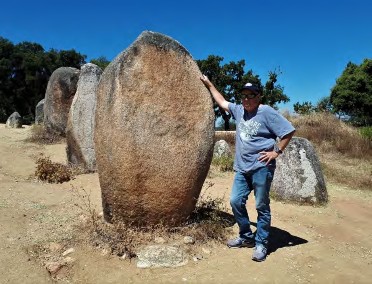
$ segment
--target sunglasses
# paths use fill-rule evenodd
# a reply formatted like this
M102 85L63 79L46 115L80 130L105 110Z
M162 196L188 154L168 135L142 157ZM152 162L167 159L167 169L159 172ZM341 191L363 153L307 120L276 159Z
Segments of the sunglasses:
M249 94L242 94L242 99L252 99L259 95L260 94L255 93L251 93Z

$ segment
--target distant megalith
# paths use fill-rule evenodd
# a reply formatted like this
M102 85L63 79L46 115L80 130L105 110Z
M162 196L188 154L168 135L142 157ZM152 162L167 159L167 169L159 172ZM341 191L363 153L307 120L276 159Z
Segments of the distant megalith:
M22 118L18 112L13 112L8 118L6 122L6 126L10 128L22 128L23 121Z
M105 220L112 222L117 221L140 225L165 224L172 225L184 222L193 210L209 168L213 152L214 122L213 104L209 93L200 80L201 73L196 63L186 49L178 42L167 36L149 31L145 31L107 67L101 77L97 91L96 124L94 138L97 164L101 189Z
M96 100L96 91L99 80L102 73L102 69L94 64L89 63L82 66L76 92L71 105L69 113L66 131L67 149L66 147L68 161L72 164L81 167L90 172L96 171L96 162L93 138L95 122Z
M231 157L232 157L232 152L229 145L228 144L225 140L221 139L221 140L216 141L214 145L214 150L213 155L215 158L219 158L226 157L224 158Z
M65 136L69 110L77 88L77 84L79 77L80 70L70 67L60 67L53 72L48 83L45 97L44 108L44 124L48 132L53 132Z
M277 160L277 167L275 172L271 190L274 198L278 200L291 201L296 203L311 204L317 205L326 203L328 200L328 196L325 182L318 157L313 146L307 139L298 137L293 137L282 155Z
M35 124L42 124L44 120L44 105L45 99L43 99L37 103L35 110Z

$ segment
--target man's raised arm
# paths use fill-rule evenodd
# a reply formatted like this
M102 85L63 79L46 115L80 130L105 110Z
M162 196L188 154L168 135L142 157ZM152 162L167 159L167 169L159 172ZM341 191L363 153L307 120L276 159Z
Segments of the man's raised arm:
M214 99L221 108L226 111L229 112L229 110L228 106L229 102L225 100L225 99L222 95L215 87L210 81L206 75L202 75L202 76L200 79L211 93Z

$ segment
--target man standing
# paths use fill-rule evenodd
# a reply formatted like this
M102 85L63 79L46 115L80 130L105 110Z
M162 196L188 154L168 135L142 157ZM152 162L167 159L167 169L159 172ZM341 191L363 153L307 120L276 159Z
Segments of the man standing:
M234 167L235 175L231 193L230 202L235 219L239 227L239 236L235 239L229 240L227 244L229 248L254 247L252 260L258 261L262 261L266 259L268 244L269 233L271 224L271 216L269 192L275 169L276 164L275 160L282 152L288 144L294 134L295 130L291 123L270 106L266 105L260 104L261 96L261 92L259 88L250 83L245 84L241 92L242 98L242 105L237 104L226 101L224 98L204 74L200 79L209 90L217 103L224 110L229 112L236 121L236 138ZM257 214L257 229L255 234L251 231L249 218L246 207L248 196L252 190L254 191ZM280 141L276 143L278 136Z

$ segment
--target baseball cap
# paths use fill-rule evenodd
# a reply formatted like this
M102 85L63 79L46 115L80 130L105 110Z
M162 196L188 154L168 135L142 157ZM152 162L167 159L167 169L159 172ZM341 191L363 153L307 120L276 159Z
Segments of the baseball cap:
M247 83L242 87L241 91L247 89L245 90L249 90L256 93L260 93L260 89L256 86L251 83L247 82L249 83Z

